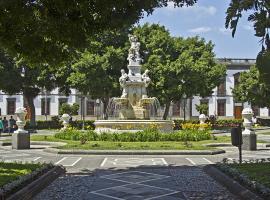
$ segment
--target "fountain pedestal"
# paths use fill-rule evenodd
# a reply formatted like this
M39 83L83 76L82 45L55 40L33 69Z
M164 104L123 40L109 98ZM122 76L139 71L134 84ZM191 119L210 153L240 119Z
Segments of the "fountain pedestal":
M95 122L95 131L99 133L106 132L118 132L116 133L125 132L135 132L151 128L155 128L163 132L169 132L173 131L174 123L173 121L169 120L98 120L96 121Z

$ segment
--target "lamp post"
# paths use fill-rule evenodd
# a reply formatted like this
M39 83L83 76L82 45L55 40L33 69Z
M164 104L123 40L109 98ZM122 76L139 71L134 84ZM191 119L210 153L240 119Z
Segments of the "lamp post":
M97 111L96 109L97 120L99 120L100 106L100 100L98 99L96 99Z
M85 101L85 96L83 96L82 92L80 96L81 98L81 114L82 126L82 130L86 129L85 128L85 105L84 107Z
M185 123L186 113L186 99L187 97L185 93L183 94L184 104L184 121Z
M44 112L45 116L45 120L47 121L47 91L45 87L44 87L45 101L44 110L45 108L45 114Z

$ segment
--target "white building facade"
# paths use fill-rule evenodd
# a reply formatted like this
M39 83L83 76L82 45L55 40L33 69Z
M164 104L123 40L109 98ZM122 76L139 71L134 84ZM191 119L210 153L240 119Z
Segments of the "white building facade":
M225 64L227 69L225 78L224 82L214 89L212 95L206 98L202 98L198 96L194 96L191 102L191 116L196 117L200 115L196 109L196 105L199 105L203 103L208 104L209 109L208 112L208 116L213 115L223 119L230 118L242 119L241 113L244 108L248 107L252 108L256 116L265 117L269 117L269 108L260 108L254 105L250 105L248 102L244 103L238 102L233 98L232 89L238 84L239 80L240 73L249 70L251 66L255 64L256 60L254 59L218 59L218 62Z
M220 118L241 118L242 109L251 106L257 116L265 117L269 117L270 113L269 108L260 108L246 103L236 102L233 97L232 90L238 82L239 76L241 72L249 70L250 67L255 64L255 59L217 59L217 61L226 65L227 69L225 81L219 86L213 90L213 94L205 99L198 96L188 99L182 99L177 102L173 102L169 114L169 118L189 119L198 118L199 114L195 106L203 103L208 104L209 109L208 111L208 115L214 115ZM80 116L74 117L79 119L83 117L87 119L94 119L101 118L103 108L102 107L102 103L98 100L92 99L89 97L81 96L79 92L74 89L71 90L71 94L69 96L59 93L58 88L50 92L42 92L35 98L34 102L37 119L43 120L50 119L51 116L59 115L59 108L63 103L67 103L71 104L76 103L80 104L79 115ZM7 116L14 115L15 109L24 105L24 99L22 94L10 95L4 93L0 91L0 116Z

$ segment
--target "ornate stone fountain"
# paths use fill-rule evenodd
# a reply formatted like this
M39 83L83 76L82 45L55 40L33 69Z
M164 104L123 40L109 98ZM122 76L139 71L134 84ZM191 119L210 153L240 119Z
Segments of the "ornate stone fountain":
M142 75L141 72L141 64L142 60L139 53L140 45L136 36L129 35L129 39L131 44L129 51L128 59L129 62L128 67L128 75L123 68L121 71L121 76L119 79L120 86L122 87L122 94L120 98L113 98L113 102L117 105L119 115L117 120L99 120L95 121L96 131L100 132L105 131L117 131L121 130L125 131L130 130L140 130L155 126L159 129L165 131L171 131L173 128L173 122L169 120L150 120L150 106L158 99L154 97L148 97L147 92L147 88L151 81L151 80L148 74L150 70L146 70Z

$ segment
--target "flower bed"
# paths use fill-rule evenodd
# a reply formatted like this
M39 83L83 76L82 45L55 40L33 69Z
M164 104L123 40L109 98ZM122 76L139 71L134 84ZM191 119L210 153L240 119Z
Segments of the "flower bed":
M262 159L252 160L248 162L246 162L242 164L237 164L235 161L233 164L229 164L227 159L226 161L226 159L221 163L217 165L218 170L219 169L223 172L239 182L239 183L248 188L260 196L265 199L270 199L270 170L269 172L270 166L270 158L268 159Z
M227 130L233 128L231 127L235 127L240 126L238 125L242 123L242 120L236 119L228 119L224 120L217 120L213 121L207 120L206 123L208 125L204 125L207 127L205 128L210 128L216 130ZM174 120L175 126L175 128L173 129L178 130L184 129L187 127L193 128L196 127L200 128L199 120L185 120L187 121L179 120Z
M4 199L10 195L13 194L20 189L31 182L44 173L53 168L53 164L38 164L28 163L24 164L20 163L7 163L1 162L0 165L0 199Z

